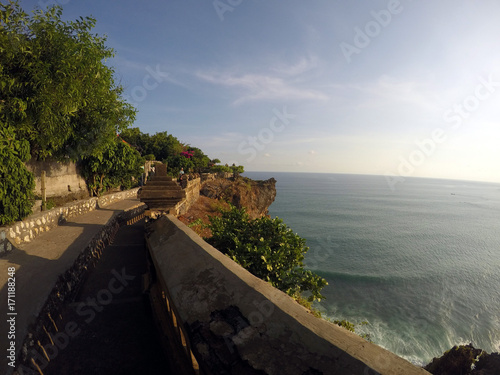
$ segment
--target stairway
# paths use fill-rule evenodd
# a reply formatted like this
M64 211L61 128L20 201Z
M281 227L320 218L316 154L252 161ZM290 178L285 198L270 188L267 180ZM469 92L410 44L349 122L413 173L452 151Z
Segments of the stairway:
M156 170L155 175L149 179L145 186L143 186L140 195L140 201L145 203L148 207L149 210L158 211L168 211L176 206L178 202L179 202L186 198L186 192L169 176L167 176L167 172L166 165L162 164L157 164L155 168Z

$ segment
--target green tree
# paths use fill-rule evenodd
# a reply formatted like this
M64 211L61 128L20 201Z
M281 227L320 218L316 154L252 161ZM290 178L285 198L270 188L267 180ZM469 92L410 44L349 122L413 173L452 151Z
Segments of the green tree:
M109 143L103 152L94 154L90 156L83 158L80 163L82 172L85 178L90 191L94 195L99 196L102 192L111 188L120 187L123 189L128 189L137 183L142 172L142 167L144 164L144 160L136 150L117 137L113 141Z
M115 140L115 134L129 125L134 119L135 109L121 99L122 88L114 83L114 70L106 65L105 61L113 56L113 51L105 45L105 38L90 33L96 21L89 17L67 22L61 21L62 11L59 6L45 11L38 10L30 17L22 10L17 1L0 4L0 208L0 222L5 223L24 218L31 212L33 193L33 176L23 165L30 157L41 159L48 157L79 159L83 158L100 158ZM122 179L122 185L130 182L130 177L114 175L114 179Z
M148 155L148 144L150 142L150 138L149 134L143 134L137 126L133 128L129 128L125 129L120 133L120 137L126 141L130 144L143 156ZM153 155L154 158L156 156L149 152L149 155ZM150 159L153 160L155 159Z
M27 170L24 162L29 159L29 142L21 140L16 140L14 131L0 124L0 225L5 225L24 218L30 214L34 201L33 189L35 185L34 182L33 174Z
M168 166L168 173L173 176L177 176L182 167L186 172L191 170L198 173L208 170L210 166L216 162L221 162L217 159L211 160L201 149L184 144L172 135L166 132L161 132L151 135L142 133L139 128L131 128L123 130L120 136L132 145L144 156L149 155L148 159L153 155L156 160L166 162ZM188 153L190 157L182 155L183 152ZM233 172L229 168L227 172Z
M230 168L230 169L233 173L234 177L236 177L240 175L242 173L244 173L244 167L242 166L236 166L234 163Z
M250 220L245 210L232 206L228 211L222 211L221 216L211 216L208 227L212 233L212 237L204 239L209 243L245 268L254 275L264 280L293 297L298 298L305 294L309 294L308 299L310 301L322 299L321 290L327 284L326 280L304 268L303 260L308 248L305 244L305 240L296 234L278 218L273 219L266 217Z
M21 63L28 55L25 41L18 33L5 27L8 23L15 30L23 27L23 19L25 15L18 6L10 4L6 5L0 4L0 225L9 224L30 215L34 200L34 181L33 174L27 170L24 162L30 159L30 147L29 142L18 138L16 132L18 124L26 123L26 102L16 94L23 90L23 82L11 74L7 66L12 63Z
M146 150L148 154L154 154L157 160L162 161L166 161L172 157L179 155L183 150L184 146L177 138L170 134L166 132L159 132L151 136L150 137L150 141L148 142Z
M210 172L215 173L225 172L228 173L233 173L233 175L237 176L242 173L244 173L244 166L236 166L234 163L232 166L228 166L227 164L225 165L212 165L210 168Z
M122 88L114 83L114 70L106 65L105 61L113 56L113 50L105 46L105 38L90 33L96 21L89 17L67 22L61 20L62 12L61 7L53 7L44 12L38 9L32 17L23 12L17 2L10 2L5 5L0 3L1 21L0 38L3 44L0 48L0 88L5 116L12 117L18 112L23 114L14 121L17 138L29 140L31 155L41 159L51 156L60 157L71 157L74 161L79 157L102 151L118 131L128 126L134 120L135 110L121 99Z
M192 152L193 154L192 160L193 162L193 168L196 173L200 173L206 169L207 169L211 160L210 159L207 155L205 155L201 149L194 147L189 147L188 151Z

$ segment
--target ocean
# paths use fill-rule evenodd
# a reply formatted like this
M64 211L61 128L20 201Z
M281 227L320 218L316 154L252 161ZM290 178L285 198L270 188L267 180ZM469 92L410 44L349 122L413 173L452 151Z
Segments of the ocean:
M269 209L271 217L279 217L295 232L306 239L309 249L305 261L307 267L326 279L329 284L321 292L326 298L314 305L325 318L344 320L357 324L356 332L369 335L371 341L418 365L424 365L455 345L469 343L488 352L500 352L500 184L436 179L407 178L392 191L383 176L301 173L246 172L244 175L253 179L267 179L273 176L277 181L277 197Z

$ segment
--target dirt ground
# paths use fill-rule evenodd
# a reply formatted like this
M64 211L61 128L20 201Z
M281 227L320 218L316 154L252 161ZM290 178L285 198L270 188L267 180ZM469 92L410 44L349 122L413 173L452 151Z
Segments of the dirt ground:
M210 198L201 195L194 205L190 208L188 212L183 215L179 216L179 220L193 229L196 233L202 237L210 237L212 232L207 228L203 228L203 226L199 224L193 224L193 222L201 222L204 224L209 224L209 216L220 216L219 208L229 208L229 206L226 202Z

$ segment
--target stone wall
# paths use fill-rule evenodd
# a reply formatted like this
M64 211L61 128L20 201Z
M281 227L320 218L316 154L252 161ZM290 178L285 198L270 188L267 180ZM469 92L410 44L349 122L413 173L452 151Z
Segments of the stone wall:
M30 160L26 165L28 170L29 170L35 175L35 194L41 195L41 177L42 171L46 171L46 196L49 197L73 195L83 199L84 195L88 196L88 190L85 181L80 174L74 162L70 161L55 161L51 160L45 161L38 161Z
M12 250L13 246L33 240L39 234L48 231L54 227L63 223L68 219L108 205L124 199L136 197L138 188L134 189L113 193L97 198L91 198L70 203L63 206L54 208L48 211L40 212L30 216L24 220L9 226L0 227L0 256L4 255Z
M174 210L176 215L177 216L181 215L187 212L189 209L196 201L200 197L201 179L197 177L196 179L185 181L187 184L185 188L183 189L186 193L186 198L184 199L176 205Z
M175 313L174 323L180 327L187 346L187 353L193 352L202 374L270 374L305 375L338 374L404 374L408 375L429 373L390 352L336 325L314 316L287 295L254 276L208 244L172 215L161 217L147 226L147 242L162 293L168 298L167 308Z

